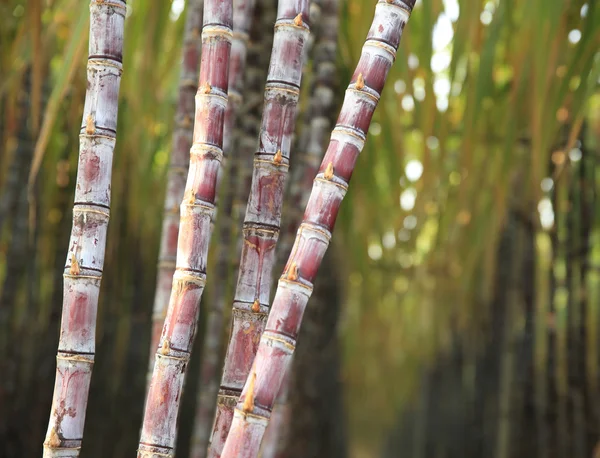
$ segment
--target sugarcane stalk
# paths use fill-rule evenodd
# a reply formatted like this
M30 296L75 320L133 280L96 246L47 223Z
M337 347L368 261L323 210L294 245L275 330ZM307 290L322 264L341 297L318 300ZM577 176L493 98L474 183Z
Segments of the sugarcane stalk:
M592 345L593 341L595 317L593 302L590 298L593 290L590 281L593 246L592 238L593 230L593 217L596 206L596 198L597 188L595 184L595 176L597 156L592 154L585 140L585 134L582 134L582 158L579 183L581 195L581 221L580 230L582 257L580 277L580 284L582 289L579 299L579 307L581 311L581 340L585 350L581 371L583 380L585 397L585 413L587 418L594 418L597 402L595 402L597 379L592 376L590 361L595 360L595 352ZM587 429L586 446L589 455L596 441L593 431ZM584 124L585 132L588 126Z
M554 367L552 391L551 395L556 397L554 403L556 414L554 436L556 440L555 448L558 452L558 456L571 456L570 445L570 437L568 411L568 402L569 398L568 387L569 382L568 377L568 295L564 293L563 285L567 283L567 268L563 271L559 267L562 262L567 263L567 220L569 216L568 203L568 189L572 178L569 170L560 181L555 182L556 200L555 212L556 218L556 260L553 264L555 287L553 293L553 298L555 318L555 333L553 337L554 353Z
M284 456L285 446L288 440L289 429L288 427L291 420L291 409L289 403L290 379L295 375L290 371L282 381L282 385L277 396L272 414L261 445L260 454L261 458L275 458L279 456Z
M316 41L313 60L313 79L311 84L309 105L304 117L304 128L299 138L297 164L292 170L289 197L289 213L278 251L282 255L287 256L291 251L297 230L302 218L302 211L309 198L313 179L316 174L326 148L327 136L335 120L336 57L338 24L338 0L323 0L311 4L311 28L316 31L314 35ZM264 441L261 456L265 458L279 456L285 445L286 429L290 421L288 401L289 378L283 385L278 396L275 409Z
M220 280L215 286L214 299L208 312L206 333L204 340L202 363L200 370L200 392L198 396L195 423L192 435L191 454L192 458L205 458L215 410L220 376L219 368L221 353L225 306L228 298L227 294L229 287L229 266L230 262L232 222L231 213L233 206L233 185L237 177L237 169L232 161L228 168L222 163L220 175L227 175L228 170L226 193L218 222L219 230L219 244L217 255L216 275ZM226 158L232 152L233 132L239 110L243 101L244 77L247 55L247 46L250 28L254 14L255 0L233 0L233 35L229 76L229 97L226 110L223 137L223 150Z
M243 225L249 192L251 187L253 170L253 157L257 150L263 110L264 90L268 72L270 53L273 43L273 25L277 16L277 0L258 0L255 10L260 21L255 21L250 33L251 40L248 49L248 64L245 76L245 88L243 105L235 133L236 149L238 156L234 163L235 169L236 184L232 187L234 192L232 206L233 227L232 240L237 240L235 252L230 265L230 274L234 275L239 268L243 242L243 238L238 236Z
M3 387L0 391L0 404L10 411L18 411L18 399L21 392L20 388L19 371L27 362L20 353L23 351L23 345L11 350L11 340L24 331L22 326L16 325L14 318L21 306L18 293L21 281L26 278L25 271L32 252L28 244L28 206L26 193L21 192L22 183L26 182L33 152L31 133L28 123L31 111L31 70L26 70L23 76L23 85L17 96L18 127L14 137L16 144L12 160L8 169L8 174L2 190L0 202L0 230L3 229L2 213L6 215L7 230L10 235L10 242L5 255L5 273L0 294L0 352L5 353L12 352L12 358L3 358L0 364L0 373L2 373ZM8 428L10 424L9 416L0 419L0 436L10 434ZM6 204L3 213L1 204ZM5 447L6 451L11 447Z
M0 303L4 306L0 308L0 349L7 351L6 344L9 331L8 327L12 315L17 308L16 300L18 291L29 259L27 207L27 197L22 191L22 183L26 182L31 164L33 149L31 143L31 132L27 121L31 113L31 71L27 70L24 75L24 87L18 98L19 102L19 127L15 137L17 145L8 171L7 178L0 194L0 230L3 230L3 216L6 216L11 236L10 243L6 255L6 274L3 280L0 292Z
M29 96L31 84L31 72L29 69L24 72L24 91L18 95L19 115L21 119L19 123L19 129L16 134L17 144L17 148L7 169L6 179L2 186L0 194L0 230L4 229L4 224L6 220L14 219L19 210L19 199L21 192L22 184L26 182L31 164L33 149L31 145L30 133L27 121L29 115L31 102ZM2 295L8 294L8 298L2 297L3 311L7 312L8 304L12 305L14 294L11 292L5 292L5 288L2 288ZM15 290L14 279L11 279L9 287ZM7 269L7 276L10 276L12 269ZM6 258L9 262L11 258Z
M497 407L498 417L496 428L496 446L493 455L498 458L507 458L511 451L511 438L513 434L513 425L518 422L515 416L515 412L512 408L515 396L515 370L514 329L511 325L514 321L519 306L521 301L518 281L519 276L523 274L522 269L524 249L523 230L513 214L508 214L504 237L507 247L512 253L502 258L503 268L508 271L499 280L503 284L499 285L503 312L503 326L500 347L500 352L498 364L498 403Z
M347 188L358 154L362 150L370 122L388 73L394 60L402 32L414 5L414 1L380 0L376 6L374 19L362 52L360 60L352 78L326 154L314 183L312 192L288 262L281 277L270 314L250 373L236 407L233 422L221 457L253 457L257 456L275 399L290 363L305 306L312 292L313 282L324 253L328 246L338 210Z
M194 0L189 3L184 30L181 73L179 79L179 90L169 167L164 205L164 212L159 255L155 295L152 319L152 329L150 351L148 381L150 381L154 364L154 355L158 346L169 302L177 252L177 244L179 229L179 205L183 198L190 159L189 152L192 145L194 109L194 94L197 92L201 46L201 35L203 0Z
M111 172L116 135L119 90L122 71L123 32L126 8L124 0L104 1L92 0L90 4L90 33L87 72L88 81L80 137L80 149L73 215L73 223L64 275L64 290L61 328L57 359L57 370L50 419L44 445L44 457L78 457L82 441L87 402L95 351L95 334L98 299L104 259L107 227L109 220Z
M206 264L211 232L211 223L214 214L217 179L222 158L224 120L228 97L228 76L232 37L232 0L205 0L202 36L202 45L199 84L195 99L196 105L193 142L190 152L190 166L183 199L180 208L181 215L178 239L176 263L169 305L156 356L153 373L148 392L138 454L139 458L173 456L175 443L177 420L185 374L189 360L197 326L200 301L206 281Z
M217 410L208 457L220 457L233 415L233 409L254 358L269 308L271 275L275 259L275 248L278 238L284 187L287 174L302 72L303 50L309 31L309 0L280 0L278 8L278 17L275 26L274 41L264 99L265 103L259 138L259 148L255 156L252 183L243 229L243 243L238 281L234 298L232 330L230 336L217 403Z
M324 257L321 271L322 275L316 283L311 305L304 316L304 323L298 339L300 343L288 374L289 380L286 387L285 381L280 392L287 388L289 397L288 402L276 405L266 435L274 425L274 417L283 406L285 416L278 443L277 457L296 458L311 456L317 457L340 458L348 456L343 385L340 376L341 353L338 329L341 307L341 298L338 278L333 250L329 250ZM268 444L266 436L263 440L261 458L268 458L266 448Z

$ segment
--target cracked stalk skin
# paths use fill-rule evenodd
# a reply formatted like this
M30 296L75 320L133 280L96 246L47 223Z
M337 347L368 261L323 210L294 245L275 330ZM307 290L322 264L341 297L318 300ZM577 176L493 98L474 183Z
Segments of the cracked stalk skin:
M294 129L303 62L303 51L309 32L309 0L279 0L273 46L264 97L264 107L259 138L259 148L255 155L252 182L243 229L243 242L239 274L234 298L231 330L217 403L217 409L208 456L213 458L220 457L232 421L234 408L255 356L269 309L271 276L275 260L275 247L278 239L285 182L289 165L290 150Z
M218 222L220 239L220 244L217 250L217 263L214 271L219 282L214 285L215 293L207 315L207 324L200 370L200 384L202 388L198 395L195 420L192 436L190 457L195 458L205 458L216 405L216 401L219 385L220 367L224 318L229 282L228 272L230 260L232 223L231 212L233 205L233 187L236 177L236 169L231 162L227 168L224 160L219 173L223 175L229 172L229 181ZM225 159L232 153L233 131L239 111L243 101L244 80L250 27L254 14L255 0L233 0L233 36L229 72L229 94L223 133L223 150Z
M180 223L177 247L176 268L174 273L169 305L156 356L152 377L149 385L138 453L138 458L173 457L178 413L185 374L196 332L200 299L206 282L206 263L211 230L211 222L214 214L217 177L222 159L223 129L227 101L229 61L232 37L232 0L205 0L202 36L202 44L199 85L195 98L196 104L193 143L190 152L190 163L184 195L180 208Z
M179 205L183 199L190 158L189 153L192 144L194 108L194 96L197 90L200 58L203 0L193 0L188 7L184 33L182 55L182 66L180 75L178 100L175 118L173 137L164 206L164 213L160 247L155 296L152 319L152 329L149 364L148 384L151 378L154 365L154 356L158 346L169 302L177 252L177 244L179 229Z
M414 5L414 0L407 3L400 0L381 0L377 3L374 19L363 47L359 62L347 90L341 111L331 137L330 143L313 185L312 191L290 256L279 283L273 304L252 369L236 407L233 421L221 458L253 458L257 456L265 430L268 424L274 402L290 364L305 307L312 292L314 279L330 240L335 221L358 156L364 145L368 128L389 71L394 61L402 32Z
M111 169L116 136L119 89L122 71L122 58L124 23L126 8L125 0L115 0L108 2L93 0L90 4L90 21L89 54L87 66L87 88L80 134L79 159L73 213L73 222L64 274L64 289L60 336L57 357L57 369L50 418L43 451L44 458L62 457L69 458L78 458L82 441L87 403L95 352L95 337L98 300L104 261L107 227L109 222Z

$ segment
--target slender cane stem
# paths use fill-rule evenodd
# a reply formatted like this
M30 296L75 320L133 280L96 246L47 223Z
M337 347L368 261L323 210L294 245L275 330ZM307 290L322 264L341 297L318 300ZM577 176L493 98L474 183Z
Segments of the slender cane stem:
M188 7L184 33L182 56L182 67L179 82L179 95L175 119L175 123L164 207L164 213L157 276L157 282L153 312L148 381L149 383L154 365L154 356L158 346L168 306L175 266L179 228L179 205L184 197L185 183L189 165L189 152L192 145L194 106L194 95L197 90L201 44L201 35L203 0L193 0Z
M347 90L344 102L326 154L314 183L312 192L290 256L277 290L272 308L251 370L236 408L231 428L222 454L223 458L256 458L278 392L285 376L295 348L296 341L304 310L312 292L314 278L329 243L336 218L358 156L363 147L367 132L389 70L395 58L402 31L414 6L413 0L407 3L400 0L380 0L376 7L374 19L362 52L360 60Z
M304 118L304 125L298 144L299 155L297 159L297 165L293 168L288 201L290 205L287 223L284 228L279 248L279 253L287 256L292 248L296 232L302 218L302 210L308 201L313 182L327 145L327 135L335 121L336 58L338 23L338 0L322 0L311 5L311 28L316 29L313 62L313 77L310 92L310 102ZM283 384L278 397L274 413L262 446L262 458L281 456L289 422L288 390L289 377ZM321 11L314 15L316 7Z
M176 267L169 305L156 357L152 378L149 387L138 453L139 458L173 456L177 419L185 375L196 331L200 302L206 279L206 264L213 216L218 172L222 158L223 130L227 99L229 62L232 37L232 0L205 0L202 37L202 52L198 90L196 94L196 106L193 143L190 153L190 166L183 199L180 209L181 215L177 249Z
M308 21L309 0L280 0L270 64L265 91L265 103L259 140L259 149L255 156L252 182L243 231L243 243L238 281L233 306L233 322L217 404L217 412L208 457L219 457L233 417L233 409L254 358L269 308L271 275L275 259L275 248L278 238L284 187L289 165L290 149L294 128L302 71L304 45L309 33Z
M126 7L124 0L114 0L110 2L92 0L90 4L90 31L87 73L88 81L80 137L80 149L73 215L73 223L64 275L64 290L61 329L57 358L57 370L50 419L44 445L44 457L78 457L82 441L87 403L95 352L96 319L99 293L104 261L107 228L109 220L111 175L113 153L116 141L118 98L122 69L123 32Z
M222 163L221 173L225 175L229 171L226 194L218 221L219 229L219 246L217 252L216 276L219 280L215 287L214 300L208 313L200 377L201 388L197 402L197 410L192 441L191 458L202 458L206 456L219 385L219 368L222 347L223 325L229 280L228 272L231 248L231 230L232 223L231 212L233 204L233 186L236 169L232 161L228 168ZM233 36L229 77L229 98L225 116L223 147L225 158L231 153L233 141L233 131L243 98L244 79L250 26L253 18L255 0L233 0Z

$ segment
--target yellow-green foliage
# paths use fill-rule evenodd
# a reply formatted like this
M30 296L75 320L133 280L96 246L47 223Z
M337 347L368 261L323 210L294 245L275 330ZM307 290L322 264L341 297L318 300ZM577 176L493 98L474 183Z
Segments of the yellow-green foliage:
M516 181L523 184L517 205L537 204L545 195L540 182L547 176L552 153L572 149L583 122L587 123L587 146L598 152L599 134L600 10L593 2L531 1L432 0L418 2L402 40L401 49L373 123L336 230L338 246L350 247L346 306L342 329L346 352L344 373L348 388L351 434L364 457L380 443L388 426L397 421L397 407L413 403L424 365L439 351L450 350L448 342L456 333L472 335L473 342L482 342L481 328L487 315L484 305L492 294L496 240L509 202L514 206L512 190ZM344 2L340 62L347 75L354 63L370 20L368 2ZM533 215L540 236L552 228L542 226L538 213ZM412 183L409 176L418 172L423 165L422 176Z

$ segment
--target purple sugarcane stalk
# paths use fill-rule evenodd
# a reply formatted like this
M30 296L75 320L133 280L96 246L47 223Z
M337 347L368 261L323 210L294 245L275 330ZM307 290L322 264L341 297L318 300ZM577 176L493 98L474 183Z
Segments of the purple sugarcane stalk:
M364 145L368 129L387 76L395 58L402 32L414 5L414 0L381 0L377 3L374 19L363 48L360 60L348 87L340 115L332 134L329 146L313 185L313 189L293 248L279 283L270 315L261 338L258 351L237 406L231 428L222 454L222 458L256 458L278 393L291 361L305 308L313 289L314 279L330 240L335 221L358 156Z
M189 152L192 145L194 108L194 96L197 91L200 59L203 0L193 0L189 4L185 23L182 56L182 67L179 82L179 95L175 118L175 123L167 182L159 257L154 305L152 319L152 329L149 364L148 383L151 379L156 350L158 346L168 307L173 277L175 270L179 229L179 205L183 199L190 158Z
M205 458L214 415L219 384L219 368L223 337L223 325L229 279L227 275L231 256L231 212L233 204L233 189L235 168L230 164L228 182L224 204L219 220L219 246L217 252L216 276L219 280L215 287L215 298L208 312L206 333L204 341L202 362L200 370L200 390L197 401L197 407L190 454L192 458ZM234 125L243 100L244 80L250 26L254 15L255 0L233 0L233 36L229 77L229 98L225 116L223 147L225 157L229 156L232 151ZM226 174L226 165L221 164L221 173Z
M190 152L190 166L183 199L180 208L180 222L176 263L169 305L155 361L153 373L148 392L138 453L138 458L161 458L173 456L179 408L185 375L196 331L200 302L206 279L206 265L211 229L211 222L214 214L217 177L223 155L223 128L227 103L228 75L232 36L232 0L205 0L202 36L202 45L199 84L195 99L196 105L193 142Z
M96 319L100 286L102 276L110 208L110 188L113 153L116 141L118 98L122 69L123 36L126 5L124 0L99 1L92 0L90 4L90 31L87 76L88 81L80 137L80 149L73 215L73 222L64 274L64 293L60 337L57 358L57 368L50 419L44 445L43 458L63 457L78 458L82 441L87 403L95 352Z
M265 103L259 139L259 149L255 156L252 183L243 230L243 242L238 281L234 298L232 330L230 336L217 403L217 411L208 456L212 458L220 456L233 416L233 409L254 359L269 309L271 276L275 259L275 247L278 239L285 182L289 165L290 150L294 128L302 72L303 50L309 31L309 0L279 0L273 47L265 92Z
M293 170L289 196L290 207L288 218L278 250L286 255L290 252L294 242L296 232L302 218L302 211L309 199L314 177L317 173L327 145L327 136L335 120L336 57L338 25L338 0L321 0L320 14L313 14L313 9L318 3L313 3L311 10L312 29L316 29L316 40L313 59L313 78L311 87L309 104L305 117L305 124L298 143L299 155L296 166ZM262 445L261 458L273 458L280 457L284 451L290 418L288 399L289 385L290 381L288 376L284 381L277 398L273 414Z

